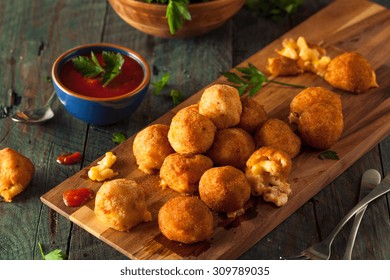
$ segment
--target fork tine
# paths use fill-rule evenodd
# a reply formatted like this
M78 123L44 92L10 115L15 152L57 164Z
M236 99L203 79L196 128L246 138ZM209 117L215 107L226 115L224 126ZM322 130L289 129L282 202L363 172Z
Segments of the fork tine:
M307 260L311 259L307 256L303 254L298 255L285 257L279 257L280 260Z

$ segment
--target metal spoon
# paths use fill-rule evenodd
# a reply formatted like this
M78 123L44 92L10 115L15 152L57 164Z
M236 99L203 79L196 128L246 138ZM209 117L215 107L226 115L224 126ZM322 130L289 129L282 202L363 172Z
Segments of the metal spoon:
M55 91L53 91L52 94L49 99L43 107L36 109L17 112L12 116L12 120L16 122L27 123L33 124L40 123L46 121L50 119L54 116L54 113L51 108L51 105L54 99L55 95Z

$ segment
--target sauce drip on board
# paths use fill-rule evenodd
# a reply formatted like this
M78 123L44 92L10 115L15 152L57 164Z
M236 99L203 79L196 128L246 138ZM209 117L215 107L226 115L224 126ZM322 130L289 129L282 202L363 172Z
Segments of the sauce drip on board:
M91 189L85 188L80 188L76 189L72 189L66 190L63 194L63 200L66 206L73 207L77 207L82 205L88 201L93 198L93 192Z
M81 161L82 157L80 152L76 152L72 154L72 153L61 154L61 155L57 157L56 161L61 164L66 165L70 165L75 164Z

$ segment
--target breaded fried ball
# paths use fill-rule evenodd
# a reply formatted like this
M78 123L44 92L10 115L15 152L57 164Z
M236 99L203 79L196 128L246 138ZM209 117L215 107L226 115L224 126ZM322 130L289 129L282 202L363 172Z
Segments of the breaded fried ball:
M203 115L210 119L218 129L222 129L235 126L240 122L240 118L242 111L242 106L239 93L237 89L231 86L227 85L219 84L215 84L205 89L201 97L199 104L199 112Z
M209 239L213 233L213 215L209 208L197 197L181 196L177 196L167 201L160 209L158 215L158 223L162 234L170 240L171 240L187 244L192 244Z
M177 113L172 119L168 135L169 142L175 151L182 154L198 154L205 153L211 146L214 140L216 128L212 122L206 117L194 110L184 108Z
M228 217L234 217L243 213L244 213L244 206L250 197L251 188L243 172L231 166L224 166L222 167L214 167L206 171L201 178L199 184L199 192L201 200L211 209L219 212L226 213Z
M212 160L216 166L220 166L229 165L241 169L245 167L246 162L250 155L254 152L255 148L255 143L252 136L247 132L240 128L228 128L217 131L214 142L207 154Z
M33 164L28 158L16 151L10 148L5 148L0 151L0 196L7 202L12 202L13 197L24 191L32 179L34 174L35 169Z
M303 111L299 117L298 126L299 135L303 142L314 148L321 149L327 149L334 145L337 142L341 135L344 127L342 111L330 104L322 103L316 103Z
M324 79L331 85L337 88L352 92L357 94L365 92L370 88L379 87L378 83L376 81L376 76L368 61L360 54L355 52L347 52L342 54L335 57L329 64L325 73Z
M99 221L110 227L119 231L127 231L142 222L152 221L151 213L148 210L146 205L144 192L142 187L133 180L123 179L115 179L117 180L106 181L100 188L96 195L95 202L95 207L94 211Z
M268 119L267 113L265 112L264 107L252 98L248 97L241 97L242 109L241 118L240 116L240 121L237 126L238 127L243 129L252 135L256 129Z
M288 154L273 147L262 147L254 152L248 160L245 174L251 186L251 193L255 196L262 196L265 201L272 202L279 207L284 205L288 202L288 198L292 191L291 190L290 185L287 181L292 168L292 161Z
M198 189L198 184L201 177L205 171L213 167L213 161L208 157L200 154L192 155L183 155L178 153L174 153L166 157L160 170L160 185L163 187L169 187L174 190L180 193L195 193Z
M290 112L289 119L291 123L298 123L298 119L304 109L305 109L316 103L323 103L332 104L340 110L342 110L342 104L340 95L333 92L322 87L310 87L303 90L295 96L290 104Z
M278 119L272 118L265 122L256 132L254 136L255 143L257 148L264 146L272 146L285 152L292 158L293 158L299 154L301 146L301 139L294 133L289 125L283 121Z
M174 151L169 142L167 137L169 129L169 125L159 124L155 124L147 127L138 133L135 138L133 144L133 153L140 170L148 174L153 174L157 172L160 168L166 156L174 152Z

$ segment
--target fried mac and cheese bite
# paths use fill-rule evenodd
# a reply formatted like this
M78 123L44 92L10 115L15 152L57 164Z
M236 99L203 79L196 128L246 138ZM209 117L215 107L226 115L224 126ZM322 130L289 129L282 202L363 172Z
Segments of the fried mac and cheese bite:
M237 89L231 86L227 85L219 84L215 84L205 89L203 93L199 102L199 112L203 115L210 119L218 129L222 129L235 126L240 122L240 118L242 111L242 106L239 93Z
M95 207L94 211L98 220L110 227L119 231L127 231L142 222L152 221L151 213L147 210L147 205L145 201L145 195L142 187L132 180L124 179L115 179L117 180L106 181L100 188L96 195L95 202Z
M202 176L199 183L199 192L201 200L211 209L218 212L226 213L228 217L235 217L244 213L244 206L250 197L251 189L250 185L246 178L244 173L238 169L231 166L224 166L222 167L214 167L206 171Z
M291 38L287 38L282 41L282 49L277 51L280 57L274 58L269 58L267 68L268 70L273 76L294 75L302 73L306 71L312 72L322 77L325 73L327 67L331 60L326 54L325 49L317 45L307 43L305 37L300 36L297 40Z
M324 103L316 103L303 111L300 116L298 122L298 130L300 137L304 143L314 148L321 149L327 149L334 145L339 139L343 131L344 124L342 111L333 105Z
M165 157L174 152L168 140L168 136L169 126L164 124L154 124L147 127L138 133L135 138L133 144L133 153L135 157L137 165L141 171L147 174L152 174L156 173L160 169Z
M28 158L16 151L10 148L5 148L0 151L0 196L7 202L12 202L12 198L24 191L32 179L34 174L35 170L33 163Z
M360 54L355 52L347 52L337 56L330 62L328 66L324 77L327 82L334 87L358 94L366 92L366 91L371 88L380 87L379 86L376 80L376 75L368 61Z
M298 120L302 112L307 108L316 103L325 103L333 105L340 110L342 110L342 103L340 95L337 94L329 90L322 87L308 87L300 92L295 96L290 104L290 112L289 119L291 123L298 123Z
M245 97L241 97L242 109L241 118L240 116L240 121L237 126L238 127L243 129L249 133L253 134L259 126L265 122L268 118L267 114L263 106L252 98L247 96Z
M196 111L197 110L182 108L172 119L168 135L169 142L175 151L178 153L191 155L192 154L198 154L205 153L211 146L214 140L216 128L211 120Z
M198 188L198 184L201 177L205 171L213 167L213 161L208 157L200 154L192 155L183 155L178 153L174 153L167 156L164 161L161 167L160 172L160 184L163 188L168 187L180 193L192 193L197 192Z
M160 209L158 215L158 223L162 234L170 240L171 240L187 244L192 244L209 239L213 233L213 215L209 208L197 197L181 196L177 196L167 201Z
M292 158L293 158L299 154L301 146L301 140L292 130L288 124L281 120L273 118L271 118L264 123L256 132L254 136L255 143L257 148L264 146L271 146L284 151Z
M255 148L255 143L252 136L247 132L240 128L228 128L217 131L214 142L207 154L212 160L216 166L222 166L229 165L242 170L245 166L246 162L250 155L254 152Z
M288 197L292 193L290 185L287 181L292 168L292 161L288 154L273 147L262 147L254 152L248 160L246 166L246 176L251 186L251 193L255 196L262 196L265 201L274 203L278 207L285 205L288 201Z

